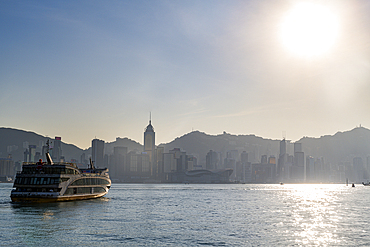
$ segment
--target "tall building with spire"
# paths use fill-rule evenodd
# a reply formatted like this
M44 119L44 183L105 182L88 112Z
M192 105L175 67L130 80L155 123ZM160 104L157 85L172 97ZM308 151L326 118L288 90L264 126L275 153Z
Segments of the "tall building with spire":
M150 167L151 176L156 175L157 167L156 169L155 146L155 134L154 129L151 123L151 118L150 116L149 124L146 128L144 134L144 153L146 153L149 155Z

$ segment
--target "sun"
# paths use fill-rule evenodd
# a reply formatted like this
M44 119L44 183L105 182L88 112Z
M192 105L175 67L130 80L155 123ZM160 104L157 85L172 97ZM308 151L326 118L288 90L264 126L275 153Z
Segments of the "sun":
M283 21L281 27L281 41L288 50L301 57L311 58L319 56L330 50L336 42L338 36L339 26L338 18L334 15L332 11L324 6L312 3L299 3L288 12Z

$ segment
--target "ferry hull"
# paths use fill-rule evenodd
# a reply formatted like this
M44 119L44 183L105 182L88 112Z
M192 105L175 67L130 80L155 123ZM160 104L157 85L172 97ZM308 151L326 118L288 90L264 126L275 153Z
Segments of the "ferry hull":
M44 197L35 195L23 196L11 196L11 198L12 202L17 203L25 203L23 202L32 203L39 203L58 202L71 201L82 200L93 199L102 197L108 193L109 192L104 192L106 193L92 194L72 195L64 196L48 197Z

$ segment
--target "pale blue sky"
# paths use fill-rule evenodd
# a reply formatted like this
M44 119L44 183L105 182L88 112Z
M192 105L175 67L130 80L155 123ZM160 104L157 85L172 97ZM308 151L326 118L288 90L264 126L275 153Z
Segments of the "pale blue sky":
M0 1L0 127L9 127L32 131L52 137L61 136L63 141L86 149L95 137L110 142L117 137L127 137L142 143L144 129L148 123L150 110L156 134L156 144L169 142L193 129L212 134L219 134L225 131L232 134L253 134L266 138L280 139L284 131L287 138L295 141L304 136L318 137L322 135L348 130L360 124L370 128L370 1L325 1L326 7L336 15L340 23L340 32L334 46L322 56L309 59L296 56L284 48L279 38L282 20L289 10L300 1L285 0L275 1L198 1Z

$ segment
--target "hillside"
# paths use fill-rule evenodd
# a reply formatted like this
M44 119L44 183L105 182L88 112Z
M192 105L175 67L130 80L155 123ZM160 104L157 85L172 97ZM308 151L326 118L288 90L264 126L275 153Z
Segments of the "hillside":
M29 145L36 145L37 147L36 151L41 153L41 149L40 144L43 143L44 145L49 138L32 132L14 129L8 128L0 128L0 157L3 158L7 157L8 154L7 149L8 146L14 146L15 150L11 151L12 158L16 161L23 161L23 154L25 149L22 144L27 141ZM76 159L80 161L81 154L85 151L72 144L67 144L62 142L61 146L62 150L62 154L65 156L66 160Z
M193 131L167 144L164 144L165 150L167 152L173 148L180 147L189 154L191 154L197 157L200 163L204 163L206 155L210 150L223 153L226 158L226 152L233 150L238 150L239 152L246 151L249 153L249 159L256 162L260 159L260 155L266 154L269 155L277 155L279 148L279 140L264 139L253 135L233 135L226 133L218 135L210 135L197 131Z
M117 137L115 142L105 143L105 153L108 154L112 154L114 149L114 147L119 146L126 147L128 148L128 152L131 151L136 151L140 152L143 150L143 146L139 143L133 140L126 138L121 138Z
M166 152L174 148L180 148L187 152L197 157L200 164L205 163L205 158L208 151L211 150L222 153L226 158L226 152L232 150L238 150L240 155L241 151L246 151L249 155L249 160L253 162L259 162L261 155L267 155L279 156L279 150L280 140L263 139L254 135L233 135L225 133L220 135L209 135L198 131L194 131L176 139L168 144L163 144ZM345 161L352 162L354 157L362 157L366 165L366 159L370 154L370 130L363 127L359 127L352 130L344 132L339 132L334 135L329 135L316 138L304 137L297 142L302 143L303 152L308 155L318 158L324 157L325 161L332 164ZM287 149L288 154L294 155L293 143L288 142Z
M332 164L335 164L339 162L346 161L352 162L353 157L362 157L364 161L364 164L366 164L366 157L370 155L370 130L366 128L362 127L358 127L349 131L343 132L337 132L334 136L329 135L323 136L319 138L311 138L305 137L298 141L303 144L303 150L306 155L310 155L314 157L324 157L326 161Z
M234 135L226 133L218 135L210 135L198 131L194 131L177 138L169 143L159 145L164 147L166 152L174 148L180 148L190 154L197 157L199 164L204 164L207 153L211 150L222 153L225 159L226 153L231 150L237 150L239 154L243 151L247 152L249 156L249 160L253 162L259 162L261 155L272 155L278 158L280 140L265 139L254 135ZM317 138L305 137L299 140L306 155L310 155L316 158L324 157L326 163L336 164L343 161L352 162L353 157L362 157L365 165L366 159L370 154L370 130L363 127L359 127L348 131L342 132L338 132L334 135L328 135ZM0 128L0 158L4 158L8 156L7 146L14 146L16 150L11 152L14 161L23 161L23 154L24 150L23 145L24 141L37 146L41 143L45 143L49 138L32 132L8 128ZM105 144L105 153L112 154L114 146L122 146L127 147L129 152L135 150L140 152L144 148L141 144L133 140L126 138L117 138L116 141ZM75 159L79 161L82 154L91 155L91 148L83 150L72 144L67 144L62 142L62 150L63 154L67 160ZM287 152L293 155L293 143L287 144ZM41 151L39 147L37 151Z
M8 155L7 146L13 146L13 151L10 152L14 161L23 161L24 157L24 152L25 148L23 146L24 142L28 142L28 145L36 145L37 147L36 151L41 153L41 144L45 144L49 137L42 136L33 132L9 128L0 128L0 158L6 158ZM66 161L70 161L71 159L75 159L79 161L82 154L85 153L87 157L91 154L91 148L85 150L81 149L76 146L72 144L67 144L63 142L61 144L62 154L65 158ZM105 152L109 154L113 153L113 147L117 146L121 146L128 147L128 151L135 150L142 151L142 145L134 141L127 138L117 138L115 142L107 143L105 145Z

